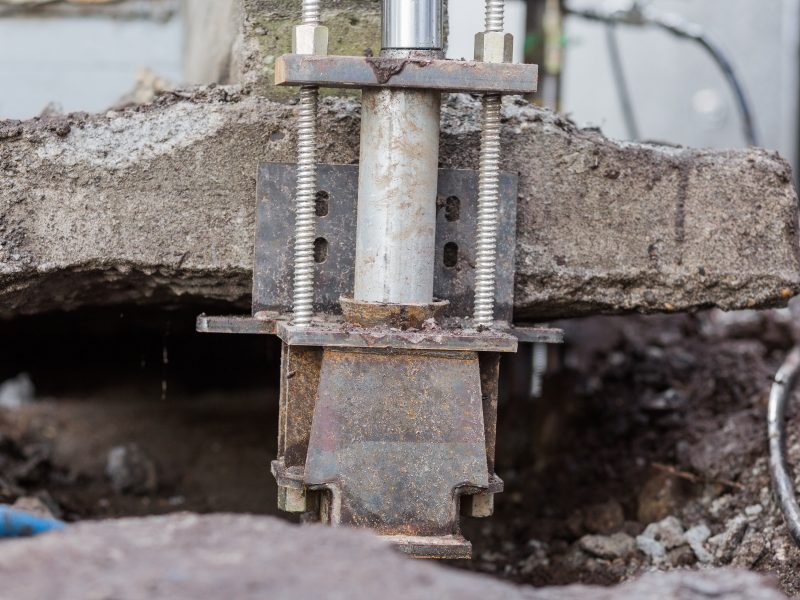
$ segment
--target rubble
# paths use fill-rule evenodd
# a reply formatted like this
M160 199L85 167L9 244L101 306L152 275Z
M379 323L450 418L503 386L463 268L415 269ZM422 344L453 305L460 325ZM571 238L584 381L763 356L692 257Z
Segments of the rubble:
M106 466L106 473L110 480L113 490L120 494L131 494L136 495L153 493L157 490L158 484L156 465L152 459L148 457L136 442L112 448L108 454Z
M11 409L16 409L26 404L33 402L35 398L35 387L28 373L21 373L15 377L0 383L0 408Z
M702 563L711 563L714 557L705 547L705 543L709 538L711 533L708 527L704 523L691 528L685 532L685 538L695 555L698 561Z
M732 566L772 574L787 594L800 594L800 550L792 543L771 493L766 448L765 410L772 377L800 335L800 327L782 311L760 313L753 318L720 317L716 312L682 316L600 318L560 323L568 328L567 371L544 378L544 398L530 406L518 401L506 406L509 421L499 423L500 431L514 432L524 422L532 447L515 449L513 470L501 473L508 493L524 498L518 504L499 496L494 517L474 531L483 535L482 548L502 548L511 580L540 585L578 582L612 584L635 577L648 570L702 569ZM596 510L597 497L618 502L626 521L616 530L636 538L637 551L623 559L600 558L587 543L586 514ZM526 550L508 544L508 539L537 539L546 551L539 565L521 569ZM668 389L678 390L689 400L684 406L653 411L650 399ZM787 448L790 465L800 465L800 440L791 435ZM798 412L792 409L786 430L793 431ZM725 430L728 440L716 435Z
M628 557L636 551L637 543L635 539L628 534L621 532L608 535L587 535L582 537L578 542L581 549L594 556L610 560Z

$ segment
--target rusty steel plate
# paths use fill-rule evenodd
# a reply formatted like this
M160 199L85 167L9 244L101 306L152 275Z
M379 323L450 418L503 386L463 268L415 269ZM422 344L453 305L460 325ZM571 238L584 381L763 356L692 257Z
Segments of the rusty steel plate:
M258 175L253 303L253 314L263 311L291 312L293 266L294 197L296 170L295 164L265 163L260 166ZM478 173L474 171L442 169L439 173L434 291L436 298L450 301L445 316L472 316L473 309L478 182ZM315 274L315 313L340 314L339 300L341 296L352 297L354 281L358 165L321 165L318 172L319 190L317 228L319 259ZM497 269L496 320L510 322L513 315L513 288L516 221L517 176L503 172L501 176L501 202L499 214Z
M275 63L275 85L314 85L336 88L353 88L376 87L403 89L425 89L449 92L525 94L537 91L538 66L530 64L492 63L458 60L406 58L340 56L323 56L289 54L278 57Z
M493 330L479 331L456 331L443 329L402 331L383 328L357 328L349 325L337 326L328 324L320 326L295 327L280 321L277 325L277 335L289 346L392 349L415 350L439 350L512 353L517 352L518 340L515 336Z
M240 316L213 316L201 315L197 317L196 331L200 333L267 335L279 335L279 322L285 326L291 323L291 314L281 314L274 313L268 317L262 315L258 317ZM525 326L506 326L500 324L490 329L494 333L504 333L515 337L519 342L528 343L538 343L559 344L564 342L564 333L561 329L545 327ZM445 330L464 330L467 326L465 320L451 318L444 321L442 325ZM344 327L344 322L335 317L330 321L324 322L316 320L312 322L318 327L333 325L337 327ZM409 336L415 332L398 332Z

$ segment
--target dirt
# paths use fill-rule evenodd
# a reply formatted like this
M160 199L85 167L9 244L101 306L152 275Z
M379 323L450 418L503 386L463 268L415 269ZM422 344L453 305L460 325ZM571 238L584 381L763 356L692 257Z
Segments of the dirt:
M694 316L607 318L568 323L567 337L571 342L561 372L546 379L543 399L501 407L498 463L505 466L506 498L498 502L495 518L468 524L468 536L473 539L477 555L468 568L539 586L577 582L613 584L656 567L662 569L730 565L774 574L788 594L800 594L800 553L787 536L781 516L772 499L767 465L766 408L771 379L798 335L789 311L757 313L711 313ZM671 526L676 540L665 545L663 557L648 555L653 541ZM797 434L791 434L790 457L796 464L800 457ZM788 422L790 431L798 426L796 417Z
M770 492L766 453L765 412L770 380L798 336L789 310L758 313L708 313L684 316L595 318L565 323L568 345L552 353L542 399L531 399L509 384L519 379L521 362L504 365L506 391L500 403L497 468L506 485L491 519L465 520L465 532L474 544L474 560L453 564L511 581L539 586L575 583L614 584L649 570L733 566L775 575L785 593L800 594L800 553L789 539ZM4 375L25 365L38 389L35 402L0 413L1 500L37 496L67 521L182 511L275 513L276 489L267 467L274 456L277 420L277 352L264 340L238 342L220 335L201 340L183 327L184 314L165 324L139 321L87 332L84 320L72 320L90 338L71 356L72 334L36 320L10 331L22 346L4 358ZM116 493L106 470L110 451L131 444L156 467L154 492ZM800 437L790 433L789 458L800 465ZM789 431L797 430L797 410L790 410ZM62 364L52 365L51 355L62 356Z

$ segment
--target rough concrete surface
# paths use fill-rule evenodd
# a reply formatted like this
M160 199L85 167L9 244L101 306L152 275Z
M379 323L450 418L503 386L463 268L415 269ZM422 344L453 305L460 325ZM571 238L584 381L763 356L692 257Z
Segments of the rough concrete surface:
M729 571L654 573L615 589L574 586L538 590L527 587L518 587L488 578L441 567L434 563L407 559L370 534L349 530L334 530L318 526L297 527L270 517L180 514L171 516L80 523L63 532L44 535L34 539L0 543L0 573L3 579L0 600L72 600L94 598L195 600L199 598L274 599L339 598L351 600L380 598L409 600L430 598L563 600L596 599L663 599L700 600L705 598L768 600L785 598L769 581L753 573Z
M214 87L166 94L152 104L98 115L77 114L22 122L0 121L0 316L130 302L164 304L196 299L229 301L234 309L247 310L251 284L256 168L260 161L295 161L294 107L244 93L238 87ZM800 289L798 268L797 199L786 162L765 150L711 151L625 144L608 140L595 131L579 130L562 118L520 102L506 101L504 131L504 169L520 173L516 293L516 319L573 316L596 312L673 311L715 306L730 309L781 304ZM467 96L451 96L444 109L441 164L448 167L476 168L478 148L478 102ZM320 162L355 163L358 156L359 108L356 100L328 98L321 108Z

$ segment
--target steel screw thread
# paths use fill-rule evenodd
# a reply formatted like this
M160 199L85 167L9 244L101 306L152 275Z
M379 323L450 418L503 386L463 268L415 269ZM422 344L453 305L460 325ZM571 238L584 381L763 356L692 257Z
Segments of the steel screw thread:
M504 25L504 0L486 0L485 23L485 33L496 32L502 32Z
M499 206L500 144L501 122L501 95L488 94L483 97L478 208L474 319L476 326L491 327L494 321L498 216ZM485 25L486 33L503 32L504 10L504 0L486 0Z
M318 86L302 86L300 90L298 116L297 178L295 208L294 282L293 286L293 325L305 327L310 324L313 313L315 263L314 258L314 244L316 233L316 211L315 204L317 189L317 167L316 163ZM319 25L321 0L302 0L302 24Z
M494 320L495 288L499 197L501 96L492 94L484 96L483 105L477 223L476 264L474 318L476 325L491 326Z
M302 5L302 24L308 24L317 25L320 23L321 15L320 17L321 9L321 0L303 0Z
M317 170L316 161L318 88L314 86L302 86L300 92L298 123L298 148L297 181L295 209L294 283L293 292L293 324L297 326L309 326L313 312L314 288L314 244L316 232L315 221L316 214L315 203L317 188Z

